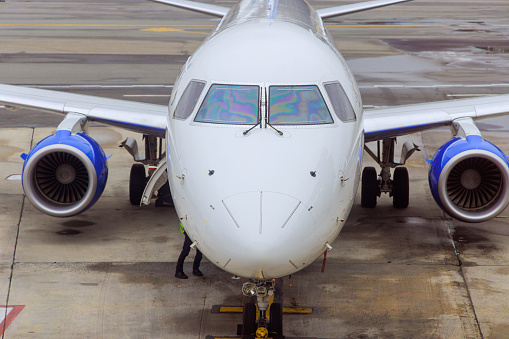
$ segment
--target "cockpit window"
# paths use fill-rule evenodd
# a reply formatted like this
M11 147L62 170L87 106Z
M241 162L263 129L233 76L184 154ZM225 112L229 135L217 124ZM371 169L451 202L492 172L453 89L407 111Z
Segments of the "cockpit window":
M194 120L198 122L222 124L226 124L245 125L258 123L259 115L259 86L237 85L225 85L213 84L210 88Z
M356 120L356 116L354 111L348 98L342 87L339 83L335 82L333 83L325 84L324 86L326 90L335 112L339 119L343 121L343 122L354 121Z
M269 104L269 123L273 125L305 125L328 124L333 123L332 118L320 92L317 86L313 85L307 86L270 86L269 93L270 97Z
M190 116L194 109L206 83L198 81L191 81L186 88L183 93L178 103L174 113L174 118L185 120Z

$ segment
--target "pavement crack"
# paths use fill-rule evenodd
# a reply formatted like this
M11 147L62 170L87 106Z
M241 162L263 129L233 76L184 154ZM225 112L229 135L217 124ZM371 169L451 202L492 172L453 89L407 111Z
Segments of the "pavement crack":
M4 319L6 319L8 311L11 290L13 278L15 263L16 253L19 237L21 220L22 220L23 213L25 202L26 197L23 195L20 213L17 225L17 228L15 240L12 260L10 270L9 282L7 292L6 302L5 315ZM6 338L5 337L5 333L7 322L8 321L4 321L3 324L2 335L2 339Z
M481 339L485 338L484 337L482 331L472 298L470 291L463 268L463 264L460 257L460 253L455 244L454 239L452 235L451 226L452 222L449 218L449 220L445 220L445 224L448 232L448 236L453 246L458 263L458 271L464 283L468 301L472 310L474 316L475 324Z
M7 291L7 295L5 305L6 305L4 317L6 320L9 307L10 296L11 292L13 277L15 264L17 247L19 239L21 221L22 221L23 214L26 197L27 196L23 195L22 200L19 216L18 222L16 228L16 235L14 245L12 260L10 269L9 282ZM32 128L32 133L30 143L30 150L32 149L34 140L35 128ZM6 338L5 337L5 332L7 325L7 321L4 321L2 331L1 330L2 335L2 339Z
M202 336L202 332L204 325L203 327L205 309L206 299L206 293L203 298L203 302L202 307L200 318L199 338L203 337Z

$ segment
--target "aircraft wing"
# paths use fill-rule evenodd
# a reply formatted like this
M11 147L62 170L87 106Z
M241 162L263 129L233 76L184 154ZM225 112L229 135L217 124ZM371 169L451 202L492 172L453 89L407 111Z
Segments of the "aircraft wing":
M165 137L166 123L168 112L167 106L90 96L53 91L0 84L0 104L9 109L24 108L62 114L73 113L77 113L85 115L89 121L93 121L124 128L136 132L153 135L159 137Z
M338 16L364 11L372 9L391 5L399 3L407 2L413 0L375 0L363 2L326 8L317 10L318 15L323 19Z
M212 15L222 17L228 12L230 8L209 4L192 1L186 0L151 0L153 1L169 5L176 7L187 9L194 11Z
M364 117L365 139L366 142L378 140L386 138L399 136L437 127L450 125L456 119L464 117L469 117L474 120L499 116L509 114L509 94L507 95L501 95L469 99L463 99L399 106L389 108L364 110Z

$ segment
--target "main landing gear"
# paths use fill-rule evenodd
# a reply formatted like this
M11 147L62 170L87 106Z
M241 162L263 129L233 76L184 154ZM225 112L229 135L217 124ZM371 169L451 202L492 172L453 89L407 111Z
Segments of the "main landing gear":
M395 160L394 151L396 142L396 138L382 139L382 148L379 141L377 141L377 155L365 144L365 151L380 165L381 170L378 176L375 167L365 167L362 174L361 203L362 207L369 208L374 208L377 203L377 198L381 196L381 193L388 193L393 199L393 206L396 208L404 208L408 207L409 201L409 181L408 170L404 167L398 167L405 164L407 159L416 151L419 151L418 146L410 142L406 142L403 146L401 152L401 157ZM391 168L394 168L393 178L391 180Z
M137 141L130 137L121 143L120 147L124 147L132 156L136 163L132 165L130 173L129 186L129 199L132 205L148 205L155 194L160 198L155 202L158 207L158 201L164 202L168 205L173 205L171 199L171 195L167 186L167 178L165 156L163 145L163 139L148 135L143 135L143 140L145 144L145 153L139 153ZM148 174L145 167L148 165Z
M252 338L265 338L269 337L275 339L279 339L284 338L283 334L282 319L283 313L282 304L278 302L273 302L274 298L275 285L274 281L261 280L244 283L242 291L245 296L256 297L256 304L252 302L245 303L243 310L243 321L239 333L243 339Z

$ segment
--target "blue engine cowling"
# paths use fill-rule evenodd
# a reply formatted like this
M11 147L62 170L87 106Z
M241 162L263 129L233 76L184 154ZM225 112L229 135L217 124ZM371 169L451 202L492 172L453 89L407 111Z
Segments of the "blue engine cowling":
M429 181L431 191L436 202L444 211L455 218L467 222L482 222L493 218L502 212L509 203L509 163L504 153L496 146L476 135L470 135L466 139L454 138L442 146L435 154L430 162Z
M84 133L72 134L67 130L59 130L54 134L40 141L25 158L22 176L23 189L30 202L38 209L46 214L58 217L69 217L83 212L93 205L100 197L106 185L108 173L107 159L102 149L97 142Z

